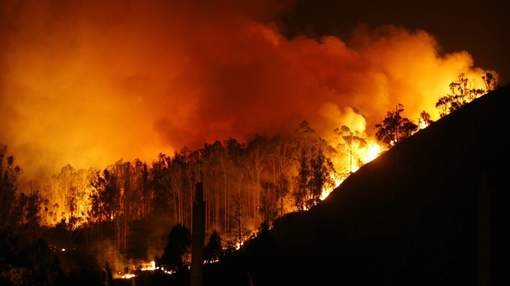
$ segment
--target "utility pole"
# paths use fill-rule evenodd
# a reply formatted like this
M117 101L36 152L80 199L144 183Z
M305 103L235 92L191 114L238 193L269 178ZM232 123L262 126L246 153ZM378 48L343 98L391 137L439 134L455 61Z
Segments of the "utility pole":
M203 197L203 184L200 182L195 185L195 198L193 203L192 224L192 253L191 276L191 286L203 286L203 255L204 249L205 227L205 203Z
M352 148L353 138L353 132L350 130L349 129L350 135L349 147L350 151L349 149L350 155L350 172L348 173L353 174L353 152Z
M477 197L477 217L478 215L477 224L478 231L477 244L478 244L477 251L477 263L478 281L477 285L482 286L487 286L491 285L491 216L491 191L489 187L487 175L486 171L483 171L481 178L481 186L478 190Z

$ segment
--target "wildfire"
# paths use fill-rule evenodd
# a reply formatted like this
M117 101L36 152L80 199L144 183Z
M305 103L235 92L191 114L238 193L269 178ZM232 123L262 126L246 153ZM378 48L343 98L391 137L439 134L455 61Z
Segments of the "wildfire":
M320 200L324 200L329 196L331 192L339 186L344 180L345 179L337 178L333 178L335 183L333 184L336 186L332 187L328 187L324 188L321 194L320 199Z
M431 124L427 122L421 119L420 119L418 123L418 127L420 131L421 130L426 128Z
M237 250L241 249L241 248L243 245L245 241L239 241L235 243L234 249Z
M340 175L336 174L332 175L332 179L334 182L334 187L329 186L324 188L319 199L324 200L331 194L331 192L335 189L351 174L354 173L365 164L369 163L375 159L384 151L382 146L374 141L362 147L356 146L351 153L351 156L355 156L352 154L356 154L359 158L359 160L356 160L362 164L353 164L349 167L350 171L346 174L342 174ZM336 162L341 161L340 159Z
M122 274L122 275L118 277L121 279L131 279L135 277L136 277L136 275L131 273L124 273L126 274Z
M368 146L366 156L364 162L365 164L375 159L382 153L382 149L380 145L376 143L372 143Z
M180 5L170 10L162 1L141 1L119 19L104 16L117 14L119 8L109 4L82 8L83 3L69 6L70 12L57 17L48 9L39 10L35 5L22 5L9 20L8 52L2 50L0 56L5 54L3 68L0 121L6 124L0 137L17 155L25 174L38 174L40 169L53 173L56 168L68 163L80 169L92 167L100 168L120 158L138 158L149 160L162 151L167 152L213 139L221 140L256 133L273 134L305 118L322 130L328 129L331 122L349 125L351 133L342 134L351 148L334 160L335 167L341 174L333 178L335 188L350 174L382 153L382 147L372 142L360 147L353 138L364 132L382 115L389 104L400 102L406 105L409 116L415 117L423 110L433 111L438 97L449 92L448 85L461 71L471 78L477 78L473 88L484 86L480 78L484 71L473 66L473 60L467 52L443 54L433 36L425 32L393 27L358 31L353 44L332 35L317 40L304 35L288 38L278 27L244 14L240 17L235 9L205 9L199 5ZM49 205L43 206L42 223L51 226L64 222L72 230L90 221L87 216L92 207L88 174L67 168L40 188ZM218 39L216 49L196 49L210 42L211 38ZM94 21L115 22L114 28L105 30L103 25L95 25ZM324 189L321 199L325 199L333 188ZM146 14L146 2L156 7ZM341 113L344 107L352 107L350 113ZM179 15L202 15L198 17L183 17ZM296 91L303 95L296 100ZM432 112L432 120L439 115ZM178 46L173 39L180 39Z
M57 18L50 8L41 9L34 5L21 5L15 9L6 9L0 0L0 12L13 10L6 23L5 36L7 49L0 50L2 81L0 97L0 145L8 144L23 168L23 180L39 179L40 184L20 186L19 191L41 193L40 224L66 230L71 237L77 228L87 234L87 249L98 241L107 260L114 256L114 278L129 280L152 272L171 276L177 272L150 261L132 260L132 233L149 238L162 233L151 230L167 221L192 226L193 195L188 190L197 178L211 185L211 192L206 195L206 229L216 229L228 243L228 251L241 249L246 242L259 234L254 229L263 221L270 221L295 209L306 210L320 200L324 200L350 176L387 150L373 136L374 126L394 103L406 105L406 114L421 130L451 109L452 100L460 99L463 104L483 95L496 80L474 65L468 52L443 53L433 36L425 32L393 27L372 30L358 29L351 43L335 36L317 38L304 35L289 37L275 25L234 9L223 11L223 5L173 5L170 11L166 1L146 0L124 10L110 3L93 5L78 0ZM322 171L321 159L304 157L302 174L298 173L294 150L310 143L292 142L278 135L292 132L286 128L304 119L308 119L325 146L327 173ZM231 137L240 139L202 151L183 153L174 161L162 155L157 169L149 163L160 152L170 154L186 145L192 148L215 139L221 142ZM71 243L53 250L63 256L72 256L79 245ZM279 142L261 140L245 145L251 133L277 137ZM294 197L296 185L305 190L304 199ZM153 220L146 228L151 236L139 231L138 225ZM100 171L119 158L127 158L127 165L121 162ZM307 202L304 208L294 206L293 200ZM203 49L213 38L217 47ZM446 95L439 111L436 102ZM219 259L209 259L204 264L218 263ZM27 208L36 200L24 200ZM139 164L131 163L133 158L140 158ZM301 185L295 183L299 177L304 178ZM112 226L111 231L102 231L103 227ZM109 15L123 14L118 20ZM384 143L394 145L398 140ZM466 76L455 80L460 73Z
M172 275L176 273L174 270L168 270L164 268L159 269L164 273L168 275Z
M148 262L142 262L138 265L131 265L131 269L137 269L137 271L146 272L154 272L159 271L157 272L163 273L167 275L172 275L176 273L176 271L171 269L167 269L161 266L157 266L155 261L153 260ZM113 278L118 279L122 279L127 280L135 278L137 275L131 272L125 273L119 273ZM203 264L214 264L220 262L218 258L212 259L204 260ZM236 250L238 250L244 243L244 241L236 245ZM239 248L237 246L239 244ZM189 265L188 268L189 270Z
M146 262L142 261L141 263L133 265L130 266L130 269L136 269L135 274L130 271L126 273L121 272L114 276L115 279L123 279L127 280L135 278L137 276L136 271L145 272L158 272L163 273L167 275L172 275L176 273L176 271L171 269L165 269L167 268L161 266L157 266L155 261L154 260ZM215 263L218 261L204 261L204 264Z
M217 259L209 259L204 261L204 264L214 264L220 262L220 260L216 258Z
M143 271L154 271L159 269L159 267L157 267L155 261L153 260L147 263L142 263L140 270Z

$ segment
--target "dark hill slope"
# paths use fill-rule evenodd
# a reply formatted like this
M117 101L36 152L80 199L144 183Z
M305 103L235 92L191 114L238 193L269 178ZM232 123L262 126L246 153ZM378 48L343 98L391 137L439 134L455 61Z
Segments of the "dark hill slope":
M509 144L505 137L510 129L510 88L506 87L475 101L398 145L350 177L324 202L309 212L291 214L278 221L273 229L251 242L240 255L233 257L208 276L210 285L228 282L233 273L243 276L254 285L484 285L490 281L502 281L495 257L500 254L494 250L500 246L499 233L506 221L502 218L508 201L502 192L510 190L507 186Z

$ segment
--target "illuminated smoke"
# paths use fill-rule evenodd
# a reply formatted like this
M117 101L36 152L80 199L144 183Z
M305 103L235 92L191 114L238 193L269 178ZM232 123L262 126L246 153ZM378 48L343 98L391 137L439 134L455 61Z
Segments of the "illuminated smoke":
M8 144L22 166L31 173L40 170L55 170L68 163L79 168L92 166L101 167L122 158L153 159L159 151L170 152L186 145L197 146L207 140L224 139L230 136L245 138L257 133L271 134L294 129L300 120L306 119L326 136L335 127L349 121L362 131L370 134L375 123L399 102L405 105L407 115L415 120L423 109L433 111L436 100L448 91L448 85L459 73L464 72L478 79L483 71L473 67L473 60L467 52L441 54L434 37L423 31L412 31L395 27L385 27L373 30L359 29L349 43L332 36L315 39L304 37L286 38L271 20L274 13L282 10L268 2L240 7L228 1L209 1L207 5L199 7L182 1L7 1L0 3L0 44L0 142Z

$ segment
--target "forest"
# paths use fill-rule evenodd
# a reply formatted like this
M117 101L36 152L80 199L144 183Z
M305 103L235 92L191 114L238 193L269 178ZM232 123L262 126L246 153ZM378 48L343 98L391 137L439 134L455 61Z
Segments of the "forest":
M149 261L175 269L189 263L189 232L192 222L192 208L195 183L202 182L205 188L204 197L206 205L206 235L211 259L221 257L218 253L234 251L261 228L268 228L278 218L290 212L309 210L315 206L349 175L385 150L431 124L433 120L428 112L424 111L416 122L403 116L405 106L397 105L375 128L373 136L344 125L334 129L335 140L322 138L306 120L287 133L270 136L255 135L247 140L232 138L205 144L197 149L184 148L173 154L161 154L152 162L120 160L102 169L75 169L69 165L63 167L59 173L43 178L23 178L23 166L18 166L15 159L6 146L0 147L0 282L15 285L45 285L44 281L50 283L83 283L89 285L127 273ZM450 93L439 99L436 106L443 117L498 86L494 74L488 73L483 76L485 88L474 88L467 77L462 74L450 86Z

